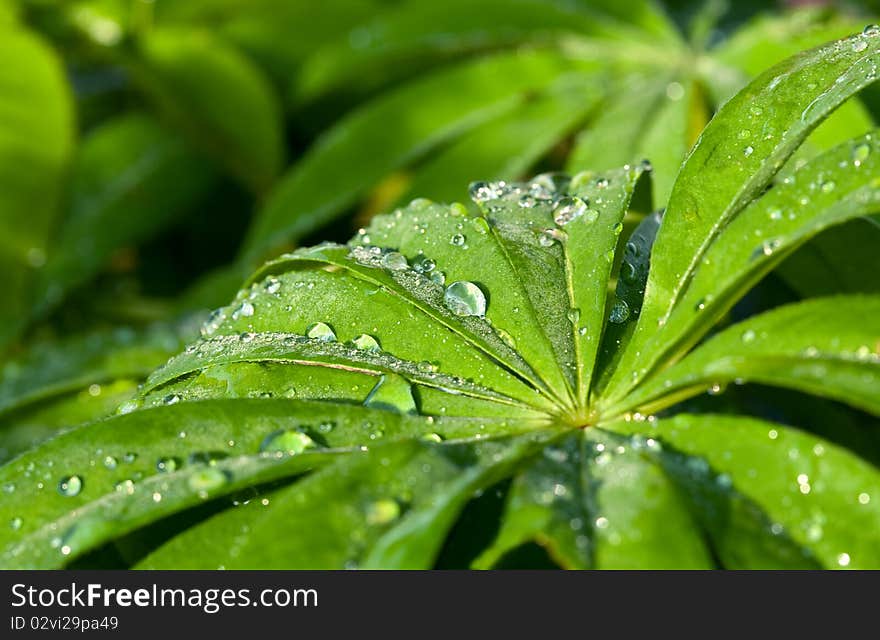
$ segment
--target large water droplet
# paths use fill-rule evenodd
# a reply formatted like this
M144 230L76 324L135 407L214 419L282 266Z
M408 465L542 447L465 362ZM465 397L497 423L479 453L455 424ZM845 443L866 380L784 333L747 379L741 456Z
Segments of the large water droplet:
M630 312L629 306L623 299L617 299L611 309L609 317L609 321L616 324L620 324L624 322L629 318Z
M307 330L307 335L309 338L325 342L335 342L337 339L336 335L332 328L327 324L323 322L318 322L309 326Z
M368 351L376 351L380 350L380 346L377 340L373 337L367 334L362 334L352 340L352 344L358 349Z
M197 493L201 498L206 498L209 492L223 486L227 481L228 477L226 473L219 469L209 467L195 471L191 474L188 480L188 487Z
M557 225L564 226L583 215L587 211L588 203L576 196L567 196L560 199L553 209L553 216L554 220Z
M466 241L466 237L462 234L455 234L450 237L450 244L454 246L458 246L460 247L465 245Z
M291 429L282 429L271 433L261 442L260 449L260 453L280 452L292 455L301 453L307 449L316 447L315 442L307 434Z
M247 301L243 301L235 310L232 315L233 320L237 320L241 317L250 317L254 315L254 307L251 303Z
M854 146L852 155L853 161L853 165L856 167L860 167L869 157L871 150L870 144L865 143L861 143Z
M71 497L78 495L81 491L83 487L83 479L78 475L72 475L63 478L59 481L58 488L59 493L64 496Z
M487 306L486 298L482 290L474 283L467 281L458 281L449 285L446 289L444 299L447 308L455 314L461 316L484 316L486 312Z
M874 24L869 24L864 27L863 31L863 35L871 37L875 37L880 35L880 25Z
M402 271L408 269L409 265L405 256L398 252L392 251L383 255L382 259L382 263L385 268L392 271Z

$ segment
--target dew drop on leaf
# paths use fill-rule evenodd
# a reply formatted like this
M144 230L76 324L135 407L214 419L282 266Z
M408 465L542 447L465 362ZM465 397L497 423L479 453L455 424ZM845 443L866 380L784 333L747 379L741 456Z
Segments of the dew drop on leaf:
M368 351L376 351L380 350L380 346L377 340L373 337L367 334L362 334L352 340L352 344L358 349Z
M58 490L61 495L68 497L72 497L78 495L81 491L83 487L83 481L80 475L71 475L61 479L58 484Z
M315 442L307 434L291 429L282 429L270 433L262 442L260 446L260 453L267 453L280 452L292 455L301 453L307 449L316 447Z
M309 326L307 330L307 335L309 338L324 342L335 342L337 338L336 334L330 326L323 322L318 322Z
M860 167L868 158L872 148L866 143L860 143L855 146L852 153L853 163L854 167Z
M868 24L863 30L863 34L870 37L875 37L880 35L880 25L872 24Z
M615 324L620 324L626 321L630 315L629 305L623 299L617 299L611 309L609 317L609 321Z
M179 459L175 457L168 456L166 457L162 457L157 460L156 468L159 472L170 473L178 469L181 463Z
M751 156L754 151L754 148L750 145L746 146L743 150L743 154L746 158L747 157Z
M18 517L14 517L10 522L10 527L14 530L16 531L20 529L23 523L23 522L22 518Z
M457 281L449 285L445 291L444 300L447 307L453 314L461 316L485 316L487 305L486 298L482 290L474 283L467 281Z
M466 241L466 237L462 234L455 234L450 237L450 244L454 246L458 246L460 247L465 245Z
M553 209L553 214L554 222L560 226L564 226L576 219L584 215L588 207L588 203L582 199L576 196L567 196L560 199Z
M254 307L251 303L247 301L243 301L235 310L232 314L232 319L235 320L239 319L241 317L250 317L254 315Z
M405 256L398 252L392 251L383 255L382 260L382 265L387 269L391 271L402 271L408 269L409 265Z
M228 478L226 473L219 469L209 467L195 471L191 474L188 480L188 485L190 489L198 493L199 497L206 498L209 491L220 488L226 483Z
M111 470L116 469L118 463L116 458L110 455L104 456L103 463L104 467Z

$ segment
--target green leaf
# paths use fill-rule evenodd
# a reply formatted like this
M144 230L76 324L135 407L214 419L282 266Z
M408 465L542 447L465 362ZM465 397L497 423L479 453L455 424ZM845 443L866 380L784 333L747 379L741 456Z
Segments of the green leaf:
M474 492L500 478L511 464L535 448L534 436L500 442L433 444L410 441L379 447L365 455L350 456L296 484L272 493L263 501L253 501L245 507L224 512L166 544L144 561L142 568L188 567L201 568L222 566L228 569L241 567L352 568L429 568L457 512ZM276 533L282 522L309 522L313 525L279 541ZM200 553L196 556L191 551L193 543L199 544Z
M880 293L880 282L865 276L877 267L877 255L875 247L880 243L880 224L876 216L856 219L829 229L796 251L774 270L800 297L814 297L842 292L849 293Z
M846 143L819 156L788 176L743 210L727 225L707 251L676 308L670 314L664 326L658 328L652 336L642 339L644 355L640 360L641 372L648 371L663 359L674 360L696 343L745 292L795 250L824 229L851 219L880 210L880 193L875 175L880 162L875 133Z
M285 400L215 400L137 411L85 426L56 437L0 469L0 486L5 491L0 511L0 565L6 567L57 568L85 552L156 519L254 485L293 476L358 449L366 424L383 428L389 440L430 434L445 421L328 403L310 403ZM297 434L306 445L302 452L289 452L285 434Z
M527 92L538 90L552 82L559 74L580 67L552 52L523 52L503 54L465 63L405 86L360 108L334 126L284 178L261 212L245 246L245 259L253 260L280 244L299 238L336 217L363 195L372 184L440 144L515 107ZM388 122L396 122L394 135L388 135Z
M214 182L214 175L206 161L175 135L147 115L129 114L107 122L85 139L74 162L69 210L55 236L47 265L41 272L41 286L50 302L58 298L62 291L85 281L96 273L115 250L146 239L171 222L175 222L207 192Z
M566 2L529 0L488 0L476 5L466 0L452 0L443 4L403 3L382 13L315 51L307 60L294 80L291 94L296 103L311 101L334 91L366 90L404 75L411 76L418 66L426 66L463 54L514 46L523 42L551 42L561 34L576 32L613 36L619 32L619 28Z
M751 318L726 329L696 349L682 361L649 379L626 399L627 406L654 412L653 401L662 397L679 399L708 390L718 394L727 383L755 382L788 387L840 400L875 414L880 414L880 331L880 296L841 296L812 300L786 306Z
M281 108L271 86L256 66L221 40L205 31L171 28L150 30L138 44L138 57L131 62L135 79L155 102L169 122L179 129L199 148L209 153L215 160L257 193L266 192L281 169L283 158L283 133Z
M865 568L878 566L880 503L876 498L880 489L880 472L852 454L817 437L784 426L741 417L713 415L681 415L674 418L645 422L615 423L623 431L657 439L661 444L666 466L693 490L694 499L702 501L713 548L726 568L796 566L809 568L817 562L826 568ZM747 498L751 505L718 502L719 497L729 496L731 491ZM753 528L762 518L766 522L760 531ZM754 521L749 526L743 519Z
M437 152L418 167L407 186L407 193L399 200L406 202L418 197L425 197L440 201L462 200L467 195L464 187L476 176L484 180L511 180L520 178L557 143L580 124L601 102L604 95L604 77L591 74L563 74L560 78L541 93L517 106L508 113L486 123L463 135L447 147Z
M634 336L609 387L616 395L650 371L651 362L640 364L634 378L629 376L647 342L668 320L687 289L707 250L727 223L762 192L782 165L820 121L850 96L873 81L876 74L872 70L880 60L875 36L868 32L826 45L791 58L766 72L724 105L700 137L677 178L654 249L653 265L647 285L642 315Z
M658 464L625 439L598 429L580 432L544 449L541 457L521 471L514 481L505 512L503 526L496 541L477 561L477 568L490 568L505 553L530 540L538 541L562 567L572 569L605 568L610 569L713 568L713 563L676 488Z
M185 321L177 325L157 324L142 330L125 327L96 331L59 340L47 340L35 343L22 355L5 363L0 380L0 414L20 409L24 406L83 389L93 384L100 384L124 378L137 379L143 378L189 341L195 333L193 323Z
M625 164L649 158L654 169L654 200L657 207L666 202L674 179L689 144L688 135L689 106L695 90L691 84L677 81L674 76L664 76L660 78L636 76L628 80L606 104L599 115L577 137L575 146L567 160L567 166L571 172L586 170L602 171L617 168Z
M62 66L53 51L38 38L26 32L0 25L0 59L5 61L0 72L0 268L6 275L4 301L0 315L0 350L16 337L32 311L34 270L45 264L50 236L57 214L65 174L72 149L75 125L72 101Z

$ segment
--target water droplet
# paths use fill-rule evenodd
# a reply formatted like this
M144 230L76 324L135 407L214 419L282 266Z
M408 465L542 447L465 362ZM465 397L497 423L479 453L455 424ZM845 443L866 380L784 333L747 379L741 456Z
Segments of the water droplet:
M156 465L156 469L160 472L170 473L176 471L179 467L181 463L179 458L169 456L167 457L158 458Z
M209 492L219 488L227 482L227 474L222 470L211 467L207 467L202 469L197 470L191 474L188 480L188 484L189 488L197 493L203 499L207 497Z
M450 243L451 245L460 247L465 245L466 241L466 237L462 234L453 234L450 239Z
M123 461L130 464L136 460L138 456L138 454L134 452L127 452L123 457Z
M382 260L382 265L387 269L391 271L402 271L408 269L409 265L405 256L398 252L392 251L383 255Z
M369 351L376 351L380 350L380 346L377 340L373 337L367 334L362 334L352 340L352 343L357 349Z
M291 429L282 429L270 433L262 442L259 449L261 453L280 452L292 455L301 453L307 449L316 447L315 442L307 434Z
M708 395L717 395L721 394L724 390L724 386L718 383L712 384L707 390Z
M751 145L744 147L743 153L745 157L747 157L751 156L754 151L754 149Z
M371 503L367 509L366 519L368 524L373 525L384 525L393 521L399 517L400 513L400 506L395 500L387 499L383 499Z
M422 436L422 440L429 442L438 443L442 443L443 439L439 434L435 433L429 433Z
M871 37L875 37L880 35L880 25L870 24L865 26L863 30L863 35Z
M856 145L853 149L852 157L854 166L859 167L867 160L871 152L871 148L869 144L865 143L861 143Z
M103 464L106 468L111 470L116 469L117 465L117 459L112 456L108 455L104 457Z
M464 316L484 316L487 308L487 304L485 296L481 289L474 283L467 281L458 281L453 283L446 288L444 299L446 305L455 315Z
M445 283L445 274L441 271L437 270L431 272L429 278L431 282L442 287Z
M336 335L332 328L327 324L323 322L318 322L309 326L307 330L307 336L312 339L318 340L324 342L335 342L337 339Z
M852 42L852 50L855 52L861 52L868 48L868 43L863 39L859 39Z
M743 343L749 343L755 340L756 336L756 332L750 329L742 333L741 339Z
M435 261L429 258L422 256L414 261L413 269L420 273L425 274L429 274L435 269L436 265Z
M115 490L121 493L125 493L129 495L133 494L135 488L135 484L133 480L129 479L125 479L118 482L114 485Z
M265 291L270 294L276 294L280 290L281 286L280 280L276 277L270 275L265 281L263 285Z
M631 284L637 280L638 273L636 267L632 263L628 262L624 262L621 266L620 272L620 276L622 279L624 281Z
M866 505L870 503L871 498L869 494L864 492L859 494L858 498L858 502L863 505Z
M335 427L335 423L328 421L318 424L318 432L325 434L330 433Z
M602 189L607 188L610 184L609 180L605 177L599 177L598 179L597 177L595 184L597 188Z
M8 494L11 494L15 492L16 486L13 482L8 482L3 485L3 491Z
M626 321L630 315L629 305L623 299L617 299L611 309L609 317L609 321L616 324L620 324Z
M254 315L254 307L251 303L247 301L243 301L233 312L232 317L233 320L237 320L241 317L250 317Z
M83 487L83 479L78 475L72 475L61 479L58 484L58 490L61 495L71 497L78 495L81 491Z
M830 193L835 190L836 184L834 181L829 180L822 183L820 188L823 193Z
M587 210L589 204L577 196L567 196L560 199L553 209L553 217L556 224L560 226L564 226L583 215Z
M606 517L600 516L595 520L595 524L596 528L600 529L604 529L608 527L610 521Z
M837 557L837 561L839 566L844 567L849 566L851 559L849 554L845 553L840 553Z
M165 396L162 401L164 405L172 405L176 404L182 400L181 396L175 393L171 394Z
M769 218L774 221L782 219L782 213L781 209L775 208L770 211L769 212Z
M469 196L475 203L479 204L496 198L497 196L494 188L489 183L481 181L470 183L469 190Z
M752 134L750 130L746 129L742 129L738 134L738 138L742 140L744 140L750 138Z
M573 325L577 325L580 319L581 314L580 309L576 308L571 308L567 313L567 318Z
M10 522L10 527L14 530L16 531L20 529L23 523L22 518L18 517L14 517Z

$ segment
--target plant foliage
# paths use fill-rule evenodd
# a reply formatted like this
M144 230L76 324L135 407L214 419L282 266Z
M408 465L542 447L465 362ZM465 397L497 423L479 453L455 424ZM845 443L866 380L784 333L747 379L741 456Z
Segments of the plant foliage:
M880 568L880 471L845 432L816 433L749 409L767 386L797 391L796 401L869 422L880 413L880 297L868 290L763 306L746 295L770 272L827 228L858 219L872 229L880 195L880 140L870 124L831 115L839 108L866 115L847 100L877 79L880 29L874 27L790 57L762 74L722 105L676 173L675 169L693 123L690 85L666 77L652 89L590 100L588 88L610 69L590 55L592 40L648 32L672 49L672 28L648 4L622 18L609 2L602 14L580 22L548 11L547 22L592 33L558 50L500 53L425 76L368 104L337 124L281 182L244 245L249 259L341 212L387 173L429 151L412 182L427 186L472 151L487 177L522 172L598 105L608 122L579 136L572 159L596 168L570 175L549 172L523 182L492 180L470 184L471 207L422 199L373 220L346 245L329 242L279 255L253 273L231 303L210 314L196 340L151 374L115 415L63 431L0 467L0 562L4 567L127 566L146 568L399 568L522 566L537 548L540 562L568 568ZM47 368L33 352L3 382L0 407L19 410L56 389L75 389L84 365L108 377L135 376L173 343L159 341L156 329L101 358L93 341L64 350L71 358ZM304 70L294 93L298 101L358 80L373 88L395 56L445 55L430 37L422 41L405 6L377 18L384 45L348 61L347 41ZM262 142L257 156L235 155L239 180L259 191L277 169L278 154ZM191 161L169 140L140 134L148 119L118 124L134 141L163 143L158 156L171 163ZM612 145L625 113L652 113L658 118L629 133L632 144ZM641 67L651 55L633 42L613 50L623 68ZM186 50L157 45L157 78L171 59L206 53L201 42ZM223 144L239 144L207 102L193 102L209 110L198 122L215 128ZM211 55L217 71L236 78L246 67L224 54ZM730 41L723 55L756 55L748 32ZM655 166L636 160L651 148L660 152ZM400 136L387 138L379 125L396 121ZM261 98L250 107L268 113ZM645 110L646 95L660 110Z

